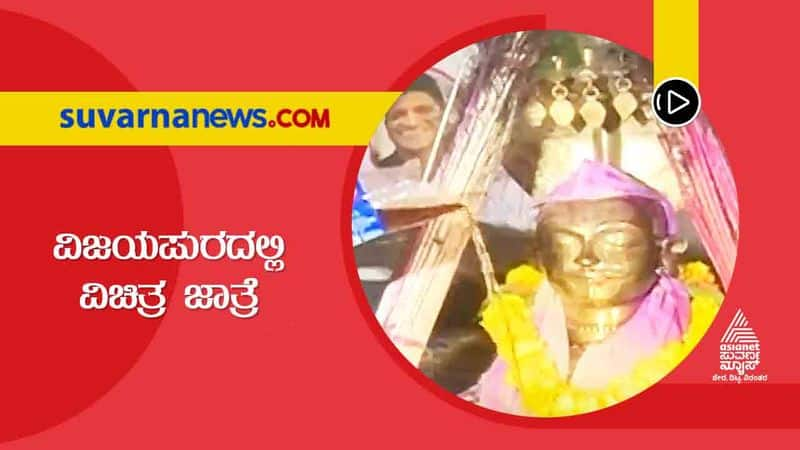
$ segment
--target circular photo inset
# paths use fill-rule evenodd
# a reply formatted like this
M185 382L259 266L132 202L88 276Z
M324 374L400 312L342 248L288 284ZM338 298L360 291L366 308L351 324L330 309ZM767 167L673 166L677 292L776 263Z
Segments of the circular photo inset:
M721 146L704 114L682 127L663 126L651 111L652 64L644 58L609 41L582 34L552 31L531 31L498 36L460 50L421 75L393 104L372 140L361 165L352 210L353 248L361 282L375 319L400 353L426 376L452 394L489 409L515 415L539 417L568 416L592 412L626 400L662 379L695 348L719 309L732 274L738 239L738 210L735 187Z

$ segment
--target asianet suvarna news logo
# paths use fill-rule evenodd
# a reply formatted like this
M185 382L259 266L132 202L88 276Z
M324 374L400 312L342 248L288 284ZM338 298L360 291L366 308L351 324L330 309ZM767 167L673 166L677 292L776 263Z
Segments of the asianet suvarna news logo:
M77 128L84 129L148 129L171 128L182 129L217 128L330 128L331 124L329 108L279 108L272 117L267 108L92 108L64 107L59 112L60 128L65 129Z

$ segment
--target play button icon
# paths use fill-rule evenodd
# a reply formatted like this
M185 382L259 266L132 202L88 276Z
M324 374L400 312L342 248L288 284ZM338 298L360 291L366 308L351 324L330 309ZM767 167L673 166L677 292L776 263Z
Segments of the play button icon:
M673 114L688 106L690 103L688 99L674 91L671 90L667 92L667 104L668 114Z
M659 120L667 126L677 127L686 125L695 119L700 110L701 102L699 93L695 86L690 82L682 78L670 78L659 84L652 97L652 108Z

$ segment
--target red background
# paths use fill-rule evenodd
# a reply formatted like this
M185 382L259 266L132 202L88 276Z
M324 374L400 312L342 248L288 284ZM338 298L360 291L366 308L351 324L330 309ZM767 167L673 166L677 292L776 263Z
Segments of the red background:
M348 148L282 148L64 149L1 150L5 261L0 338L0 448L246 448L319 446L337 443L384 448L403 447L586 444L600 439L642 445L643 430L589 432L534 429L553 427L787 427L800 425L794 406L800 399L800 372L793 332L800 310L792 287L798 243L792 239L796 222L786 193L796 178L789 109L798 94L778 81L793 57L788 39L795 24L779 2L735 9L730 3L703 1L701 7L701 86L705 110L727 150L740 195L741 241L734 279L719 320L694 355L663 383L623 405L589 416L559 420L517 420L467 407L422 380L374 335L375 321L365 321L360 293L354 292L352 258L342 243L344 205L350 197L360 150ZM0 89L121 89L154 90L382 90L402 87L430 63L474 39L522 28L538 28L543 15L548 29L565 29L606 37L650 57L652 9L648 1L565 2L497 1L475 5L409 0L402 3L360 2L272 4L256 1L213 3L142 0L138 2L0 0L0 9L22 13L58 27L47 39L25 34L16 15L0 14ZM279 275L264 275L257 263L193 262L177 266L101 265L71 266L53 261L49 252L55 232L179 232L181 227L194 233L245 232L282 233L288 242L287 271ZM192 313L176 302L159 322L105 315L102 321L74 315L80 283L94 277L110 281L168 279L174 288L197 282L236 282L255 273L260 277L261 312L254 320L238 320L225 313ZM759 372L769 374L769 384L741 386L709 384L718 363L717 342L737 306L742 307L763 344ZM757 444L762 435L729 429L721 439ZM699 439L706 431L684 431L686 439ZM103 172L94 185L83 178Z

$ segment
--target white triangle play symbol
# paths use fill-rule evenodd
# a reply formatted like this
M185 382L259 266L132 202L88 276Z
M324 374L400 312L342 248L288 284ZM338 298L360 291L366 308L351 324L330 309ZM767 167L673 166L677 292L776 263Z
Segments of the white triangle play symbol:
M679 94L672 90L668 90L667 98L668 114L672 114L688 106L690 102L688 99ZM682 101L673 108L673 97L676 97Z

